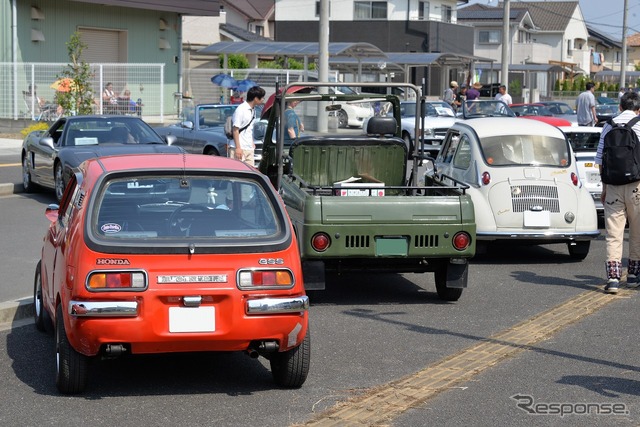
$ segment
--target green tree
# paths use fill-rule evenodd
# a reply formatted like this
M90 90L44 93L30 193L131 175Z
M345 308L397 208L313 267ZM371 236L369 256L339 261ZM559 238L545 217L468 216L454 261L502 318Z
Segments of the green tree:
M70 114L87 115L93 112L94 99L91 87L91 81L92 75L89 65L82 58L82 52L88 46L81 41L80 33L76 32L71 35L70 40L66 43L69 59L69 63L64 68L58 79L66 79L65 91L57 91L57 102L64 108L65 114Z
M245 55L239 54L228 54L227 57L227 65L228 69L248 69L250 65L248 60ZM222 55L219 59L220 68L224 68L224 58Z
M509 84L509 93L515 96L520 96L522 95L522 91L521 82L518 80L512 80Z

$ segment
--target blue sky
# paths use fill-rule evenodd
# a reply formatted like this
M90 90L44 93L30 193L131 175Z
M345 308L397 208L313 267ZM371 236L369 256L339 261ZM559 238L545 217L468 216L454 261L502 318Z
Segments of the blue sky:
M579 0L580 6L585 20L587 24L617 40L621 40L622 34L623 10L624 0ZM640 24L638 18L640 15L640 0L627 0L628 6L627 24L628 28L627 36L640 31ZM468 4L473 4L477 3L484 4L497 5L497 0L470 0ZM522 1L520 0L511 0L511 4Z

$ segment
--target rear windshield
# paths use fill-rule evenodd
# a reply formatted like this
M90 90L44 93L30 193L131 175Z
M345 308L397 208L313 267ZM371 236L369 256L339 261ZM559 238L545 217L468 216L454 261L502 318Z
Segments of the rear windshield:
M503 136L487 137L481 139L481 144L484 157L487 164L495 166L503 166L524 165L543 166L566 167L570 162L569 151L567 143L564 139L538 135L507 135Z
M143 176L111 179L104 184L93 205L91 228L96 238L101 241L158 241L194 239L205 240L212 242L237 242L270 241L282 235L284 228L284 217L272 193L264 189L263 183L246 178L234 176L186 176L157 177Z
M586 132L568 132L566 135L575 153L576 152L596 152L600 137L600 133Z

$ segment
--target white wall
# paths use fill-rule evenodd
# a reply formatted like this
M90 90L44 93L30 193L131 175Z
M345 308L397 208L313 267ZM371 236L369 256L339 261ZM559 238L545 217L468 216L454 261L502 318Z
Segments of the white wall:
M315 15L316 5L316 0L275 0L275 17L276 21L287 20L294 20L311 21L320 19ZM418 20L418 0L388 0L388 20L395 21ZM354 13L354 0L329 0L330 4L330 19L333 21L353 21ZM430 19L439 21L441 18L441 6L446 5L452 7L452 23L456 22L457 1L453 0L432 0L430 3ZM410 11L408 15L407 11L408 6Z

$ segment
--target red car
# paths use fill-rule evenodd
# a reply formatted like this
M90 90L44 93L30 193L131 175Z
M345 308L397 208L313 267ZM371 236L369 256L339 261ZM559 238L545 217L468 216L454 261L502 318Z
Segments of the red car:
M308 298L305 294L298 248L291 223L279 196L264 176L245 164L228 158L185 154L154 154L105 157L85 161L71 178L59 205L50 205L45 212L51 223L45 235L41 257L35 272L34 289L35 323L39 330L55 329L56 345L56 383L61 393L79 393L85 389L89 361L97 356L112 357L128 354L209 351L244 351L253 357L264 356L269 360L275 382L282 387L300 387L307 378L310 358L310 341L308 329Z
M556 126L571 126L571 122L567 120L553 116L553 113L544 104L530 103L523 103L521 104L510 104L509 107L515 112L516 116L524 118L537 120Z

